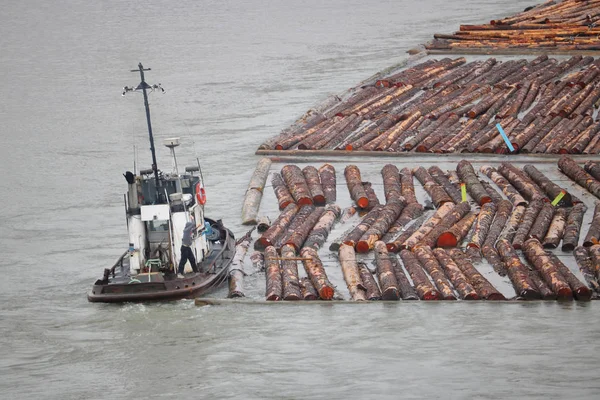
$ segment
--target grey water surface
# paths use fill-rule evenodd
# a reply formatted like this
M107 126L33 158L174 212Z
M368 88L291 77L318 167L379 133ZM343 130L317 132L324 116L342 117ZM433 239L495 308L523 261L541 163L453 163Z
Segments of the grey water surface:
M1 87L0 104L0 273L0 399L146 399L150 398L245 399L436 399L599 398L600 303L414 303L322 306L225 306L195 307L191 300L157 304L104 305L87 303L86 291L127 247L122 194L126 188L122 173L133 168L133 147L138 148L137 167L151 166L141 96L120 96L122 86L138 84L139 76L128 71L143 61L149 83L161 83L167 93L151 93L152 120L157 140L159 166L168 169L170 162L160 139L179 135L188 146L177 149L180 163L193 166L195 156L200 156L208 191L207 215L221 219L239 236L248 229L240 225L241 202L258 157L253 154L258 145L330 95L340 93L382 69L407 59L406 50L430 39L434 33L455 31L460 23L478 23L522 11L531 1L361 1L351 0L257 1L38 1L4 2L0 10ZM259 283L249 280L249 290L260 298Z

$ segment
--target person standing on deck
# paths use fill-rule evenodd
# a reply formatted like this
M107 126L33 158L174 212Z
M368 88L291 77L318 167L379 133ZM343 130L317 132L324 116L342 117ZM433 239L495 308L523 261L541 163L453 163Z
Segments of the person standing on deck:
M182 278L185 276L183 275L186 262L189 260L191 265L194 272L198 272L196 261L192 248L191 248L194 230L196 229L195 221L193 216L191 216L191 220L187 222L184 228L183 233L181 251L181 257L178 268L178 272L177 277Z

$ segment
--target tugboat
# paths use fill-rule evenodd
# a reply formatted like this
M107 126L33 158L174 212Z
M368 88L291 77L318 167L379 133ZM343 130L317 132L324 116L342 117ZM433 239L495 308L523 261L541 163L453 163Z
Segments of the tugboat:
M124 195L129 243L129 248L122 254L111 268L104 269L103 277L95 282L87 297L90 302L130 302L171 300L196 297L216 288L226 282L229 268L235 253L235 238L231 231L223 226L222 222L204 217L204 206L207 199L199 161L193 166L185 168L185 173L179 174L174 150L180 143L179 138L164 139L164 144L170 149L173 163L173 172L165 173L158 170L151 124L147 90L163 90L160 84L151 86L144 81L145 68L139 62L138 69L130 71L140 73L141 83L136 87L125 87L123 92L143 92L153 168L139 171L139 175L129 171L124 174L128 185L128 192ZM189 245L186 254L193 253L197 264L192 266L187 256L183 275L177 272L182 255L180 249L185 242Z

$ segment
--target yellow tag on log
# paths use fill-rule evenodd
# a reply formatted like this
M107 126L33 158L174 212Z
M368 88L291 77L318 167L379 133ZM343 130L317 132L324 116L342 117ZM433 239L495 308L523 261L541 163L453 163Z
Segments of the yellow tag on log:
M564 196L567 193L563 190L562 190L551 203L554 206L556 206Z
M465 182L460 184L461 188L462 202L467 202L467 195Z

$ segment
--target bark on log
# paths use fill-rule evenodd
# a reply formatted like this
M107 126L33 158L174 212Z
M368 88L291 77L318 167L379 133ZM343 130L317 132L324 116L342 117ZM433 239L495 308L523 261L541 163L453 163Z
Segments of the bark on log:
M255 273L258 272L264 272L265 268L264 253L260 251L254 251L250 257L253 266L253 270L250 274L250 275Z
M484 180L480 179L480 183L484 188L494 203L495 203L497 204L505 199L502 196L491 184Z
M426 247L420 247L415 250L416 255L423 267L429 274L432 278L438 290L442 296L442 300L456 300L451 284L446 277L441 267L430 248Z
M579 185L586 189L591 193L598 198L600 198L600 182L593 178L593 176L589 174L574 161L570 158L566 156L562 156L558 162L558 165L561 171L565 173L565 174Z
M502 163L498 169L498 172L504 176L519 192L526 200L531 201L538 199L547 200L545 194L519 169L508 163Z
M378 218L383 208L384 207L380 205L373 208L359 223L342 241L343 243L354 247L359 240L362 236Z
M367 300L381 300L381 292L377 284L375 279L370 271L367 266L363 263L359 262L358 265L360 277L363 284L366 289L366 295Z
M533 225L528 235L529 237L534 238L541 242L542 242L546 235L553 219L555 207L549 203L544 203L544 204Z
M472 165L466 160L463 160L458 163L456 170L462 182L464 182L471 197L481 206L486 203L491 202L491 198L487 193L485 189L481 184L476 175Z
M571 208L571 210L568 215L563 238L562 247L561 246L562 251L573 251L578 245L581 227L583 220L584 215L587 208L583 203L580 203Z
M548 249L552 249L557 248L564 235L565 231L567 217L568 213L568 209L564 208L557 208L555 211L547 233L543 241L544 248Z
M229 267L229 290L228 297L231 298L245 297L243 283L245 273L244 268L244 259L246 255L252 239L251 234L254 229L253 227L249 232L240 239L236 244L236 252L232 261Z
M421 300L441 300L441 295L433 285L425 273L421 264L413 252L406 250L401 250L400 255L402 261L414 284L416 292Z
M292 236L299 228L309 217L316 209L313 205L309 205L307 206L302 206L296 214L284 232L273 245L279 249L282 245L287 244L291 244L290 240Z
M497 244L498 251L501 256L507 271L508 276L515 290L517 297L527 300L541 299L541 295L536 285L532 280L528 269L521 261L511 245L507 240L500 239Z
M354 200L359 207L364 209L369 207L369 200L363 186L360 171L357 166L353 165L347 165L344 172L347 184L352 200Z
M562 207L568 207L572 206L573 202L570 194L564 189L560 187L553 182L549 179L533 165L528 164L523 167L523 171L541 188L550 200L554 200L560 193L564 191L564 195L560 201L559 201L558 205Z
M473 224L477 218L478 213L472 212L468 212L463 218L448 229L444 231L438 236L437 241L437 247L457 247L470 231Z
M548 284L559 300L573 300L573 294L571 289L550 258L543 248L540 242L536 239L528 239L523 245L525 257L540 273L546 284Z
M283 300L293 301L302 299L302 295L301 293L298 273L296 252L292 245L286 245L281 248L281 267L283 290Z
M330 283L316 250L312 248L303 248L300 253L305 270L311 282L322 300L331 300L334 295L334 286Z
M300 206L305 205L312 205L313 203L307 183L302 172L298 166L294 165L286 165L282 168L281 173L282 177L295 202Z
M308 301L314 300L318 300L319 296L316 290L308 277L304 277L299 280L302 299Z
M521 205L514 207L510 217L499 238L500 239L504 239L510 242L512 242L518 228L520 224L526 209L525 205Z
M470 207L469 203L465 202L464 203L460 203L455 206L441 219L439 223L418 242L415 247L423 246L428 247L434 247L437 242L440 235L445 231L457 223L470 211Z
M271 181L278 203L280 210L284 210L289 204L295 203L295 202L280 174L278 173L274 173Z
M423 207L419 204L413 203L405 206L397 219L392 223L387 231L381 239L385 242L388 243L394 240L403 230L405 226L415 219L421 217L423 213Z
M498 275L503 276L503 277L507 275L507 270L498 252L495 247L490 245L484 244L481 249L482 254Z
M265 250L266 280L266 300L271 301L278 301L282 299L283 295L283 286L282 273L276 250L274 246L268 246Z
M531 202L530 202L523 216L521 223L517 229L515 236L513 239L512 244L515 249L522 249L523 243L527 240L529 232L535 221L543 206L543 202L540 200L536 200Z
M395 275L394 269L384 242L378 241L374 245L375 261L377 269L377 274L382 294L382 300L399 300L399 290Z
M266 181L271 163L270 158L262 158L258 163L249 183L242 209L242 225L251 225L256 224L256 220Z
M428 171L433 178L445 191L448 195L452 198L453 202L457 204L462 202L462 196L460 191L457 187L452 184L448 178L440 168L436 166L433 166L428 169Z
M332 204L336 202L336 174L335 170L333 166L329 164L324 164L318 169L321 184L325 198L326 204Z
M541 274L538 270L531 266L529 273L531 279L539 290L540 294L542 300L556 300L557 298L556 294L552 290L545 282Z
M600 293L600 285L597 278L596 274L594 272L594 268L588 249L582 246L575 247L574 254L576 261L581 272L589 287L591 287L596 293Z
M408 168L403 168L400 173L401 173L400 180L401 178L401 194L406 200L408 204L418 203L415 195L415 191L413 181L413 176L412 171Z
M321 185L319 174L318 170L312 166L306 166L302 171L308 186L312 199L314 205L319 206L325 206L326 202L323 189Z
M340 217L340 223L344 224L345 223L351 218L355 215L357 214L357 208L353 206L349 206L342 211L342 215Z
M480 167L480 171L490 178L502 191L507 198L512 201L514 207L523 205L527 205L528 203L518 191L515 187L511 185L509 181L504 178L497 170L490 166L485 166Z
M400 262L395 254L389 254L389 258L392 264L399 290L402 300L418 300L419 298L414 288L407 277L404 271Z
M596 162L591 161L587 161L584 165L584 170L589 174L596 180L600 180L600 165Z
M317 207L311 212L295 230L293 230L284 244L291 244L298 252L303 245L305 241L326 210L322 207Z
M262 216L258 218L257 223L257 232L262 233L266 231L271 226L271 222L269 217L267 216Z
M488 300L506 300L505 296L500 293L484 276L480 274L463 252L458 249L451 249L447 251L458 267L475 290L477 294L481 299Z
M294 218L299 209L297 205L292 203L285 208L278 217L267 230L263 234L257 242L264 248L271 246L276 244L278 239L283 235L288 226Z
M386 245L389 251L396 253L400 251L404 242L416 232L423 224L428 218L428 213L420 216L407 228L403 231L396 237L386 242ZM406 207L410 207L410 205Z
M341 211L338 205L330 204L325 207L325 209L323 213L308 235L304 244L305 247L311 247L317 250L321 248L325 242L335 222L340 216Z
M466 277L458 266L446 251L438 248L433 250L433 253L442 267L446 275L458 293L460 298L466 300L478 300L479 296L473 286L468 281Z
M386 201L386 203L391 201L392 199L396 199L400 198L402 190L400 180L400 173L398 169L395 165L391 164L387 164L382 168L381 172L383 179L384 190Z
M374 207L381 204L372 186L371 182L363 182L363 187L368 199L368 205L365 209L366 211L370 210Z
M511 215L512 209L512 204L509 200L504 200L498 204L494 219L489 229L488 233L484 242L483 246L490 246L495 247L495 244Z
M600 244L600 202L596 202L594 210L593 218L583 243L583 247L589 247L595 244Z
M406 204L403 198L398 199L388 203L382 208L377 219L362 236L356 244L356 251L359 253L366 253L372 249L375 243L382 238L389 228L400 215Z
M366 289L361 280L357 262L355 252L352 246L342 245L339 250L339 256L342 272L350 294L352 299L355 301L366 301Z
M401 249L412 249L418 243L443 219L445 215L449 212L455 207L453 203L449 202L450 203L444 203L426 223L425 223L414 233L401 245Z
M435 182L435 181L427 171L424 167L419 167L415 169L414 168L413 173L418 180L420 181L424 188L431 198L437 209L443 204L448 202L453 203L451 198L441 186Z
M564 278L568 284L572 291L574 298L579 301L587 301L591 300L592 295L592 291L572 273L568 267L553 253L547 253L550 259L557 270Z
M487 203L482 206L476 222L475 224L474 233L470 241L467 245L467 247L473 247L479 249L483 246L484 242L494 218L496 212L497 206L493 203Z
M600 283L600 245L594 245L588 248L588 249L592 262L593 271Z

